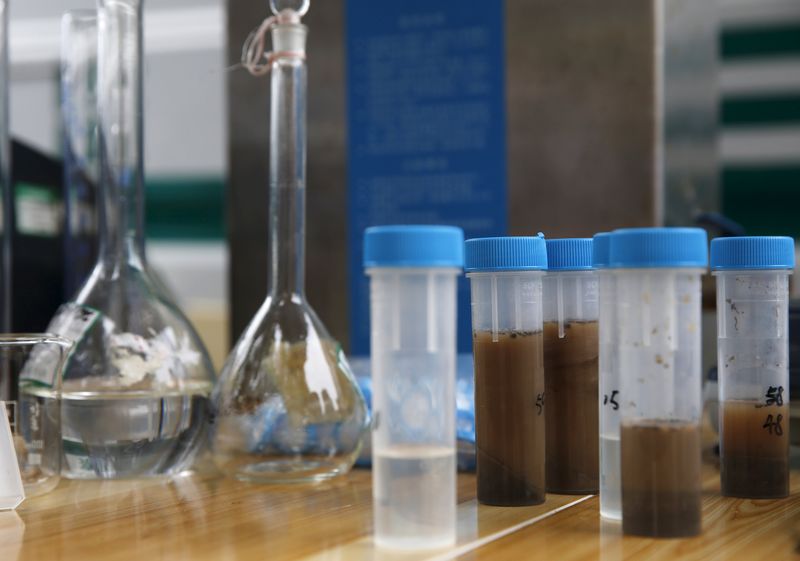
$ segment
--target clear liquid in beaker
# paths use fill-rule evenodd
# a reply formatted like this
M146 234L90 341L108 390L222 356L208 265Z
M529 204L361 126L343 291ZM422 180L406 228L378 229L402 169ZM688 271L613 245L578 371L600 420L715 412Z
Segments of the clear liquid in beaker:
M50 491L59 483L60 449L57 444L60 437L59 407L57 400L44 398L34 394L27 388L21 388L18 405L18 425L26 425L16 427L22 432L15 437L15 446L20 465L21 474L28 494L33 495ZM43 390L52 394L50 387Z
M64 464L61 471L65 477L78 479L147 477L174 474L189 468L198 447L198 440L205 438L207 427L208 398L211 388L209 383L180 392L63 392L61 405L63 429ZM54 398L50 392L32 393L44 406Z

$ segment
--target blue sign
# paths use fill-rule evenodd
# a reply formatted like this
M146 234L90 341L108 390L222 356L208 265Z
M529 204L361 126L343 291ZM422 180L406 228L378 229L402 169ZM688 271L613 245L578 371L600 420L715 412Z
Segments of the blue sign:
M369 354L369 286L362 265L363 233L367 226L393 224L443 224L463 227L466 238L506 234L507 226L507 192L505 102L504 14L503 2L479 2L464 0L404 0L400 1L346 0L347 49L349 266L351 355ZM458 352L471 352L470 301L468 282L464 277L459 280Z

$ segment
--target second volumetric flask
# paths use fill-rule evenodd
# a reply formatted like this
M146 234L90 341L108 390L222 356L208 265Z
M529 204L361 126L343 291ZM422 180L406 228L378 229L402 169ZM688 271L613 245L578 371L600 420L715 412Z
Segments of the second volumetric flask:
M502 237L467 240L466 244L465 269L471 282L472 321L475 382L475 409L478 499L483 505L514 506L539 504L545 501L545 389L542 334L542 278L547 267L546 245L544 239L537 237Z

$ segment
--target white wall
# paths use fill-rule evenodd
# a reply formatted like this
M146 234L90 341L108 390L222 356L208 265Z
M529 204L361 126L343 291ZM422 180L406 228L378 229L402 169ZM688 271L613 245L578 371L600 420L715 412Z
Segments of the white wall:
M147 175L223 176L226 170L225 79L225 22L224 3L220 0L161 0L145 4L145 162ZM58 109L58 60L60 17L65 9L93 7L93 0L11 0L10 53L12 63L11 124L12 134L54 155L60 152Z

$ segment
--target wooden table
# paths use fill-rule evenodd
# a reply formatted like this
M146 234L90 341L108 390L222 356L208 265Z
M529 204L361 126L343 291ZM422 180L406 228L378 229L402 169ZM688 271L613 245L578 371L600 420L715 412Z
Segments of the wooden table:
M718 471L709 465L705 469L704 530L701 537L678 540L656 540L621 536L620 525L599 519L597 497L550 495L543 506L516 508L480 507L475 500L475 475L459 474L458 544L452 549L424 554L404 555L375 549L370 538L372 526L370 471L358 470L338 480L317 486L254 486L209 475L186 476L172 481L158 480L111 482L63 481L53 493L27 500L16 512L0 513L0 561L189 560L270 560L303 558L323 561L384 559L389 560L422 559L551 559L563 561L598 559L738 559L775 561L800 557L800 471L792 474L792 497L783 500L755 501L719 497Z

